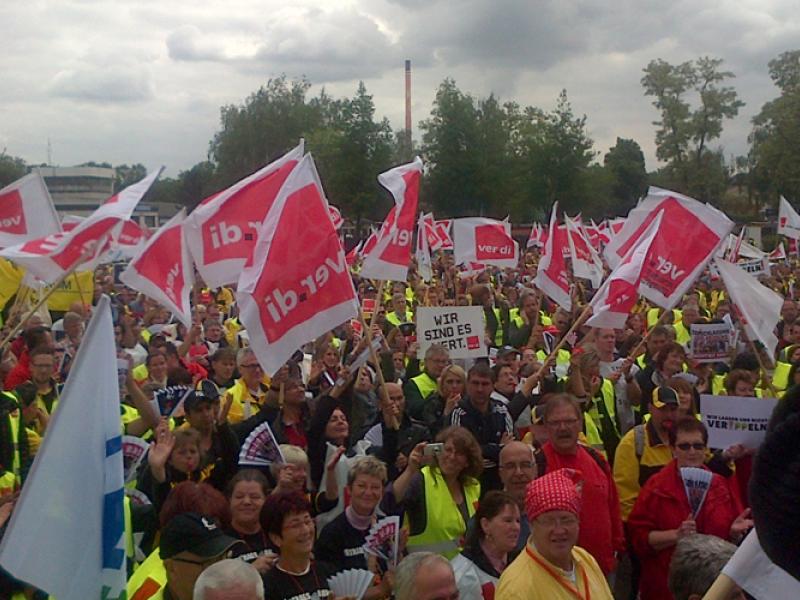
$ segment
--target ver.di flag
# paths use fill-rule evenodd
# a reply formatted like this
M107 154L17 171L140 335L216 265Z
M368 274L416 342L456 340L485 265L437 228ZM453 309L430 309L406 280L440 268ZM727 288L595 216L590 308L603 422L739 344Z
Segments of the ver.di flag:
M518 245L511 235L511 225L507 220L501 221L479 217L453 219L453 226L454 256L456 264L480 263L486 265L513 268L517 266L518 260Z
M192 319L190 301L190 296L194 283L194 270L186 241L183 232L183 226L186 216L185 209L182 209L150 238L138 256L132 260L120 277L122 282L132 288L141 292L173 312L187 327L191 327Z
M428 228L426 223L426 219L433 219L432 214L425 215L420 213L418 225L417 238L415 256L417 263L418 271L424 282L430 282L433 276L431 256L430 254Z
M358 315L358 302L339 237L328 215L328 206L311 155L306 155L287 179L269 210L259 235L252 262L241 273L236 294L240 307L240 319L249 334L250 345L266 373L272 375L304 344ZM309 222L317 224L315 228L309 227Z
M53 414L0 546L0 565L16 578L36 587L61 600L119 599L125 590L126 576L123 500L124 479L118 379L113 326L109 299L104 295L95 309L63 390L58 407Z
M208 287L214 288L235 283L245 265L251 257L262 223L286 179L303 156L304 144L302 139L297 146L286 154L226 189L203 200L188 216L184 228L188 245L198 271Z
M38 172L33 172L11 183L0 190L0 248L14 246L30 240L62 232L61 225L44 180Z
M413 162L396 167L379 175L378 180L393 196L395 203L384 221L373 249L365 252L360 276L366 278L406 282L411 253L411 245L417 212L419 188L423 165L420 158L416 157Z
M795 599L800 597L800 582L771 561L764 551L758 538L757 529L752 529L723 569L722 573L730 577L733 581L757 600ZM794 540L787 540L787 543L794 543Z
M659 214L663 212L661 223L655 239L650 257L643 270L640 293L654 304L669 310L678 303L701 273L719 246L727 237L734 225L725 214L711 206L670 191L651 187L647 198L629 214L622 229L605 248L605 256L612 268L616 268L623 258L641 237L649 225Z
M47 283L53 283L78 264L92 261L97 258L107 249L112 232L119 223L130 218L136 206L164 168L155 171L133 185L129 186L107 200L90 215L67 233L58 233L26 242L0 251L0 255L26 268L28 273Z
M592 287L596 289L600 286L603 276L603 266L601 260L587 238L584 236L580 222L566 217L565 223L568 234L568 240L573 273L576 278L581 278L589 280L592 284Z
M656 219L649 225L648 229L618 267L612 272L592 299L591 304L593 314L586 324L591 327L604 328L623 329L629 315L637 302L643 267L647 261L652 244L661 222L662 216L660 212Z
M774 356L778 340L774 332L780 317L783 299L780 295L763 285L755 278L736 265L723 260L715 259L714 264L737 311L740 321L745 328L745 332L752 341L758 341L762 343L770 357Z
M542 258L539 263L534 282L535 286L565 310L571 311L571 290L564 257L564 250L568 245L566 228L559 227L557 221L557 213L558 203L555 202L552 209L550 223Z
M796 240L800 238L800 216L783 196L781 195L779 207L779 219L777 233Z

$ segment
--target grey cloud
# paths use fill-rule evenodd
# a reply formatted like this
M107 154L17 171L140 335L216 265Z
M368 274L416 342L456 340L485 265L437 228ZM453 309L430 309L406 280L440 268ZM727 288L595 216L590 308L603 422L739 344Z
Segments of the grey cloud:
M181 61L222 61L227 60L224 51L219 45L209 41L205 38L199 28L191 25L184 25L167 36L166 44L170 58Z
M114 67L95 67L89 66L76 70L67 70L59 72L55 77L50 87L50 95L76 100L97 103L133 103L147 101L154 97L154 87L150 76L146 69L139 67L126 67L122 64Z

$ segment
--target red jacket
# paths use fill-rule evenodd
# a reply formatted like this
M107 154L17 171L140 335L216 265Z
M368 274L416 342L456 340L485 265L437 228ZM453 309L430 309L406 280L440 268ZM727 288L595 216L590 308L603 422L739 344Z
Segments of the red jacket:
M31 378L30 363L29 355L27 349L25 349L22 355L19 357L18 362L5 378L4 385L4 389L10 391L15 389L18 385L27 381Z
M623 527L620 514L619 498L610 467L606 461L600 456L602 467L579 443L576 455L559 454L548 440L542 447L546 460L546 471L550 472L563 468L570 468L581 472L583 479L581 499L580 530L577 545L583 548L593 556L606 576L616 568L614 551L623 551L626 547Z
M628 520L628 525L634 549L641 562L640 600L674 600L667 587L669 565L674 551L674 546L656 552L648 543L649 532L677 529L690 515L690 508L682 479L674 459L659 472L651 477L641 491ZM726 480L715 473L704 502L696 520L697 532L728 539L732 523L741 512L741 507L737 498L731 494Z

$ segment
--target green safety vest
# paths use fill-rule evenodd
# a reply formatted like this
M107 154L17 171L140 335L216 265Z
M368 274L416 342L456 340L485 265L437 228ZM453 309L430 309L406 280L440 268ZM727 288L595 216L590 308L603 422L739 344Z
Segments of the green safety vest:
M426 465L421 472L424 484L426 515L426 529L421 533L409 537L407 545L409 552L431 551L442 555L449 560L461 552L461 541L468 527L455 504L445 481L438 469ZM480 494L480 485L478 481L472 480L464 486L464 499L469 517L474 514ZM406 525L408 525L408 516L406 515Z
M779 360L777 360L772 380L773 385L777 390L782 391L786 389L790 386L789 375L792 366L790 363Z
M160 557L160 553L159 549L155 549L130 577L126 587L128 600L152 600L162 597L164 588L167 582L167 574L163 563Z
M405 320L401 320L394 311L386 313L386 320L391 324L396 327L405 322L413 322L414 318L413 312L409 311L406 311Z
M616 420L615 405L615 396L614 385L611 380L604 378L600 389L601 399L592 398L592 404L586 414L594 421L603 444L607 451L609 460L613 460L613 455L617 445L621 437ZM587 438L589 438L588 427L587 428Z

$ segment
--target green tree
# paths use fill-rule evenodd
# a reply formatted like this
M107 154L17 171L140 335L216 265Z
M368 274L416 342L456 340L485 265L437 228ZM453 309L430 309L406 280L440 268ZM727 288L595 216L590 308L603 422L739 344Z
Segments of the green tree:
M735 117L744 104L732 87L722 84L734 76L732 72L720 70L723 60L715 58L702 57L696 60L673 65L661 59L651 61L644 70L645 74L641 81L647 96L654 96L653 104L660 111L661 119L653 123L657 126L656 137L657 157L667 165L663 173L668 187L707 201L718 201L725 190L725 185L719 186L719 176L724 172L718 159L718 153L708 148L710 142L720 137L724 120ZM688 94L695 94L700 101L695 109L689 104Z
M614 146L604 155L603 164L611 179L611 196L614 201L614 206L609 206L615 214L624 214L634 207L636 203L647 191L648 180L643 153L638 143L631 139L624 139L618 137Z
M202 200L223 188L219 183L214 164L209 161L205 161L196 164L191 168L180 173L177 180L178 184L174 190L176 202L185 206L190 210L197 206Z
M147 170L142 164L138 163L130 166L125 164L115 167L116 177L115 186L115 190L120 190L139 181L147 175Z
M28 171L25 161L21 158L8 155L4 149L0 154L0 188L5 186L14 181L24 176Z
M209 156L215 165L220 182L224 185L229 185L255 171L295 146L300 138L312 131L321 123L322 117L320 106L306 102L306 97L311 85L307 79L288 81L284 75L268 82L247 98L242 105L229 105L221 107L221 128L210 143Z
M753 120L754 127L750 137L751 146L749 160L751 167L748 182L755 195L763 202L774 202L780 194L794 201L800 201L800 148L797 143L800 138L800 49L783 53L768 63L771 78L780 91L780 96L764 105L759 113Z

